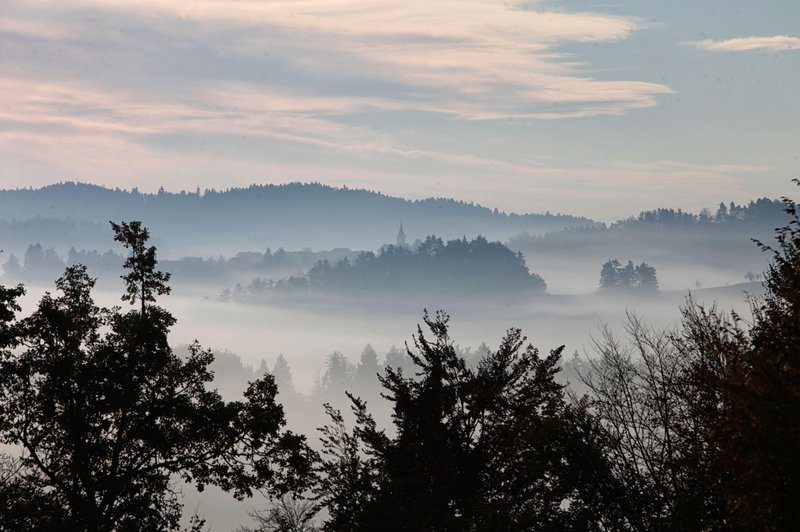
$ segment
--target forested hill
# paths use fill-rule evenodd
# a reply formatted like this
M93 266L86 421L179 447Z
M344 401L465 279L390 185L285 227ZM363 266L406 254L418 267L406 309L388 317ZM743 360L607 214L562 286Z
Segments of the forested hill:
M515 253L500 242L490 242L481 235L469 242L466 238L446 241L431 235L414 247L386 245L377 253L361 252L352 259L346 257L334 263L322 259L305 274L297 274L276 282L257 278L245 288L240 286L223 294L223 300L231 297L241 300L257 301L272 293L333 293L353 295L373 295L377 293L400 295L440 294L481 295L485 297L500 296L506 299L509 294L521 294L525 296L544 292L546 287L544 279L529 270L522 254Z
M484 235L488 238L504 240L523 231L537 233L593 224L590 219L565 215L541 214L508 214L479 205L442 198L433 198L413 201L364 190L331 187L319 184L254 185L246 188L173 193L163 191L153 194L68 182L37 189L0 190L0 235L6 248L17 248L39 241L44 247L72 245L89 248L107 240L108 220L142 220L159 239L160 249L167 253L219 253L271 247L293 249L304 247L331 249L338 246L372 249L394 241L401 219L410 241L435 233L445 238Z
M737 267L745 271L753 268L758 271L765 266L766 256L751 240L756 239L768 244L773 242L775 228L782 224L786 216L784 203L779 200L761 198L742 205L721 203L715 212L705 209L697 214L667 208L641 212L638 216L618 221L609 225L600 224L571 228L543 235L521 234L509 239L510 248L522 252L529 258L550 255L596 260L632 256L658 264L681 261L696 265L703 264L716 267Z

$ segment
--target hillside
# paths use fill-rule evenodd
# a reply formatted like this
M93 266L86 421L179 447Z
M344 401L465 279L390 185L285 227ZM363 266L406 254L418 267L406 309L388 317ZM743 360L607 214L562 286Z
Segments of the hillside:
M107 248L108 220L141 219L157 237L156 242L166 255L231 253L246 250L262 250L268 247L330 249L336 247L371 249L393 242L402 219L410 241L435 233L445 238L484 235L488 238L504 240L523 231L536 234L567 228L595 224L587 218L552 214L508 214L479 205L442 198L432 198L413 201L365 190L331 187L319 184L254 185L247 188L173 193L163 191L153 194L68 182L37 189L0 190L0 237L5 248L17 251L34 242L39 242L45 247Z

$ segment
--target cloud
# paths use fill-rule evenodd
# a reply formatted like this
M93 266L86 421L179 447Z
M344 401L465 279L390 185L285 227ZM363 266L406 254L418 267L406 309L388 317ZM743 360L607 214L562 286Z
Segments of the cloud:
M192 1L144 0L134 3L93 0L25 2L9 0L0 19L0 39L4 49L0 82L0 132L11 133L0 140L38 137L37 147L74 144L82 153L92 139L108 138L101 144L116 153L101 165L109 173L115 156L124 167L124 151L141 156L140 148L156 157L172 150L200 152L241 142L270 143L300 154L300 158L349 158L356 164L364 160L450 165L451 169L477 168L492 172L525 173L524 164L487 154L476 156L454 146L451 151L422 145L391 126L392 115L425 115L441 122L550 120L620 114L655 105L657 96L671 91L666 86L643 81L596 79L582 72L574 57L557 50L561 43L620 41L639 28L636 19L588 13L554 12L542 2L485 0L385 1L356 2L352 0ZM42 159L66 158L71 172L77 161L60 148L38 150Z
M530 122L621 115L656 105L659 97L672 91L666 86L609 72L597 75L564 47L576 43L615 43L642 28L637 18L555 11L546 2L511 0L369 0L172 1L48 0L6 0L0 20L0 158L15 162L0 169L1 185L44 184L59 179L84 179L109 185L181 187L243 185L253 181L318 180L336 185L363 186L405 196L454 195L520 211L553 209L548 198L584 193L590 206L599 181L620 192L614 183L621 179L641 198L674 185L679 174L681 187L697 186L691 170L613 168L602 171L557 168L558 162L544 161L535 144L520 150L505 141ZM726 172L719 170L702 174L718 185ZM648 188L636 181L639 174L651 177Z
M736 38L724 40L716 40L708 39L700 41L696 41L689 43L700 49L710 51L738 52L759 50L764 51L777 51L796 50L800 49L800 37L784 35L776 35L774 36L755 36Z
M40 69L39 75L70 77L96 83L122 84L143 90L194 91L207 83L246 82L268 94L276 89L312 98L323 94L332 107L325 112L339 113L344 98L350 111L403 109L446 114L465 120L551 119L620 114L655 105L657 96L671 92L665 85L637 80L598 80L586 74L572 56L557 51L561 44L620 41L639 28L636 18L548 10L544 2L484 0L427 0L355 2L351 0L193 1L146 0L134 3L99 0L74 1L68 4L44 0L35 4L13 1L0 23L10 42L4 60L28 74ZM43 65L43 57L56 64Z

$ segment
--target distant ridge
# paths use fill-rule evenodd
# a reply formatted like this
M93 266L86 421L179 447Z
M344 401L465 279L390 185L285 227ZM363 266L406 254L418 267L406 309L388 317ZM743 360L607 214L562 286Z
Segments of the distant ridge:
M107 220L142 219L165 252L174 254L198 252L222 253L226 250L264 249L270 247L329 249L337 246L371 250L393 241L402 218L409 241L434 234L447 238L483 235L492 240L505 240L519 232L542 233L570 227L595 226L589 218L557 214L510 214L476 204L445 198L409 200L363 189L338 188L316 183L290 183L278 185L252 185L248 187L174 193L163 191L149 193L75 182L63 182L36 189L0 189L0 244L8 240L11 247L24 235L29 245L39 225L46 227L41 236L42 244L61 247L68 245L95 247L93 241L107 231ZM52 244L46 240L56 227Z

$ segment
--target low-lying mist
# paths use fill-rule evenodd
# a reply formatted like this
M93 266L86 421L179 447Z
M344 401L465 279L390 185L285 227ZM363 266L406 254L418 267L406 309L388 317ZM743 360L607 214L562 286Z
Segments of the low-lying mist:
M409 295L364 292L357 295L307 294L303 297L246 304L213 296L219 291L206 285L174 284L172 294L158 301L178 318L169 340L177 349L196 340L216 352L214 384L227 399L237 399L249 381L275 369L281 355L288 367L289 381L276 375L279 385L279 400L284 405L289 428L306 434L316 447L319 427L327 423L322 404L327 402L348 414L347 390L365 399L380 425L390 427L389 404L381 398L376 374L387 364L402 363L407 341L413 350L413 337L425 311L445 310L451 317L450 336L467 358L477 359L484 348L495 349L509 327L520 327L529 340L544 353L564 344L566 361L576 352L581 356L593 357L592 342L604 324L621 335L628 312L636 313L655 327L671 327L680 320L680 308L689 293L685 290L665 290L649 293L596 291L597 266L576 264L573 268L555 264L547 277L551 286L549 293L498 297L433 292ZM214 530L230 530L249 522L248 512L263 507L267 502L257 497L240 503L213 486L199 494L192 485L181 486L187 513L196 511L205 516ZM761 286L757 282L691 291L696 303L736 309L747 315L746 293L759 294ZM123 282L111 276L103 277L93 295L101 306L128 305L119 299ZM675 276L677 286L687 286L700 272L679 267L659 271L662 280ZM24 314L31 311L45 290L53 291L52 285L26 285L27 293L22 301ZM375 353L376 366L357 380L355 374L364 370L361 358L368 344ZM701 279L736 279L728 272L708 269ZM586 290L583 294L567 294L569 287Z
M474 363L486 349L495 350L509 328L519 328L542 354L565 345L563 381L575 377L570 357L594 357L593 339L599 337L604 326L623 337L627 314L634 313L656 329L672 328L680 322L682 306L690 296L695 303L749 314L747 295L756 296L764 290L758 281L770 258L749 241L752 227L741 225L746 218L724 214L711 221L691 218L666 231L645 221L630 221L608 228L569 229L543 236L526 234L509 241L508 246L477 236L447 242L431 237L408 246L402 242L365 253L343 248L317 251L303 250L232 251L228 258L180 258L161 262L171 274L172 294L158 301L178 319L169 341L179 352L195 340L216 353L214 384L226 399L238 399L248 383L269 371L275 375L289 428L306 434L313 446L318 445L318 428L327 422L323 402L348 413L346 390L366 400L379 425L391 430L389 405L381 396L377 375L388 365L414 371L404 351L414 348L414 336L425 312L444 311L450 315L450 336L465 359ZM124 284L118 278L124 256L108 247L59 253L30 244L23 260L6 262L2 284L24 283L23 314L31 312L60 269L76 260L89 265L89 275L99 277L93 298L101 306L128 305L119 299ZM198 494L192 486L183 486L186 511L204 515L214 530L230 530L249 521L247 512L266 503L258 498L239 503L215 487ZM598 289L602 265L617 258L621 272L627 261L655 269L658 284L647 289ZM713 233L724 237L720 242L705 238Z

